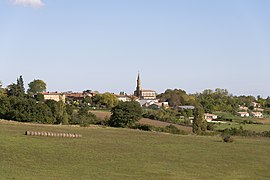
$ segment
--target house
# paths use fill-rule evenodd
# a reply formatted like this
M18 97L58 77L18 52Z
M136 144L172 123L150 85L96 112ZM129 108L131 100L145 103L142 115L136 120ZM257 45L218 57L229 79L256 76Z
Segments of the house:
M162 108L166 108L165 109L169 108L169 106L168 102L157 102L153 103L153 104L149 106L150 108L150 106L156 109Z
M183 110L191 109L192 110L196 108L193 106L178 106L178 109L185 109Z
M260 104L256 102L252 102L252 106L255 108L260 108Z
M208 122L212 122L212 120L214 120L218 118L218 116L214 114L205 113L204 115L204 119Z
M132 100L131 97L125 94L126 95L123 95L119 94L121 95L115 94L114 94L118 100L124 102L131 101Z
M261 108L254 108L254 111L259 112L263 112L265 110Z
M251 111L250 116L258 118L263 118L263 114L260 112L252 112Z
M152 90L141 90L141 98L144 99L156 99L156 91Z
M75 93L71 92L73 93L65 93L66 98L69 98L76 101L79 100L83 100L85 97L86 96L82 93Z
M244 106L239 106L239 110L246 111L248 110L248 107Z
M66 98L65 94L56 92L43 92L44 100L53 100L58 102L61 101L65 102L65 98Z
M156 103L160 102L159 101L158 99L141 99L137 102L139 102L141 106L148 107L153 104Z
M237 116L238 115L241 117L249 117L249 113L247 112L237 112Z

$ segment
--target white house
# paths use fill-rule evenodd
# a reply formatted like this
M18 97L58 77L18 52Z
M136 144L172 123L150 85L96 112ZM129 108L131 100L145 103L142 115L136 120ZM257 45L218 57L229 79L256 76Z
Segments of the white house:
M263 118L263 114L260 112L252 112L251 111L250 116L258 118Z
M248 109L248 107L244 106L239 106L239 110L247 111Z
M208 122L212 122L212 120L214 120L218 118L218 116L214 114L205 113L204 116L205 120Z
M131 97L127 95L118 95L114 94L119 101L128 102L126 101L131 101Z
M237 112L237 114L241 117L249 117L249 113L247 112Z

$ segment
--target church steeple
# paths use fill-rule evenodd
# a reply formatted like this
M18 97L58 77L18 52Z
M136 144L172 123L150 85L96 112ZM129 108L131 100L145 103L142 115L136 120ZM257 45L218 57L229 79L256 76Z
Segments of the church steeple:
M142 90L141 84L140 73L138 73L137 82L137 89Z
M139 72L137 77L137 81L136 92L135 90L134 95L138 97L139 98L141 98L142 92L142 88L140 76L140 74Z

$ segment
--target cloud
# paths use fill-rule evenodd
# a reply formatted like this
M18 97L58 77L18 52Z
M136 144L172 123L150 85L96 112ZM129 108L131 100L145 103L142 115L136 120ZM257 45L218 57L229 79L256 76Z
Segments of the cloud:
M18 5L27 6L38 8L44 6L44 2L43 4L42 0L10 0L14 5Z

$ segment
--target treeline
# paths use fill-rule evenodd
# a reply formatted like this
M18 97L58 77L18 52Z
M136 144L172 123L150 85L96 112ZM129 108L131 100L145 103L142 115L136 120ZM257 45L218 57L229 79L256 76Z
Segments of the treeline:
M241 125L240 128L236 128L232 127L233 128L227 128L223 130L220 130L220 131L223 135L238 136L256 137L270 137L270 131L256 132L251 130L243 129L243 128Z
M13 120L23 122L32 122L50 124L76 124L85 125L95 123L99 121L94 114L90 113L88 106L83 106L78 109L71 105L66 104L61 101L57 102L53 100L46 100L45 102L43 95L39 93L46 90L46 85L43 81L39 80L35 80L29 84L29 89L27 90L27 94L25 93L24 84L22 76L17 79L17 83L12 83L6 90L0 87L1 91L0 98L0 119Z

